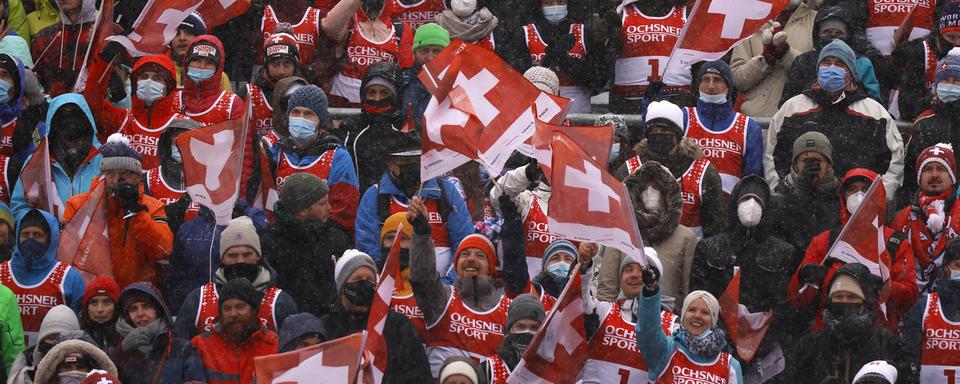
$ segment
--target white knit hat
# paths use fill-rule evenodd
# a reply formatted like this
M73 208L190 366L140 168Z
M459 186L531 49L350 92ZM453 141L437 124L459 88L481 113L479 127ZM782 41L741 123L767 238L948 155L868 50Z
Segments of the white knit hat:
M255 227L251 219L246 216L241 216L231 220L221 234L220 239L220 248L221 258L231 248L238 246L248 246L252 248L257 252L258 256L261 255L261 243Z
M336 287L338 292L351 274L357 269L364 266L368 267L376 274L378 272L374 262L370 256L362 252L355 249L350 249L345 251L343 255L336 261L334 274Z
M479 383L476 371L467 363L463 361L453 361L443 367L440 375L439 382L442 383L448 378L455 375L462 375L468 378L473 383Z
M716 327L719 319L720 305L717 299L713 295L706 291L700 290L692 291L685 297L680 314L681 314L681 318L685 315L692 302L698 299L703 299L711 313L713 318L712 327Z
M539 66L533 66L524 73L524 77L542 91L552 95L557 95L559 91L559 80L556 74L551 70L547 68Z
M864 365L855 376L854 383L855 384L862 378L877 377L882 377L888 382L892 384L897 382L898 372L897 374L897 369L885 361L881 360L873 361Z
M665 119L675 124L677 128L682 130L684 126L683 121L684 114L681 108L675 104L667 101L654 101L648 105L645 117L645 123L648 123L653 120L660 118Z

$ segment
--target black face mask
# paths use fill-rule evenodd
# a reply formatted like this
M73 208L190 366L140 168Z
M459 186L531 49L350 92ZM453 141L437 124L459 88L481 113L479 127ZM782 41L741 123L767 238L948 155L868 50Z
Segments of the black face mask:
M400 171L396 181L397 181L399 187L406 192L415 191L420 187L420 163L412 163L410 164L405 164L400 166Z
M675 136L670 133L647 133L647 144L651 151L656 155L662 158L668 156L675 146L674 142Z
M371 307L375 291L375 287L374 283L366 280L359 280L352 282L344 283L342 290L342 295L344 295L351 304L361 307Z
M254 282L260 273L261 266L257 264L238 263L236 264L220 266L227 281L231 281L237 278L246 278L249 282Z
M364 113L369 120L373 122L388 122L395 116L396 108L393 97L376 101L368 100L363 100L362 107Z
M823 318L827 329L831 331L841 342L846 343L861 340L869 331L874 320L872 315L866 310L864 310L862 304L828 302L823 313Z
M527 332L521 333L509 333L504 339L497 352L498 355L510 369L515 368L527 349L535 335Z
M399 252L400 260L400 271L409 267L409 249L401 248ZM390 251L390 247L382 247L381 252L382 260L386 260L389 255Z

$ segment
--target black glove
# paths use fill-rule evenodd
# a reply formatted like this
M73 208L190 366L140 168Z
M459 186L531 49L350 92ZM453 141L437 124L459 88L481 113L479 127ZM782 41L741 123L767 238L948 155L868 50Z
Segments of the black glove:
M119 182L115 188L114 195L119 201L124 209L125 217L146 209L146 207L139 203L140 194L136 185L125 182Z
M659 96L664 85L664 83L660 80L654 80L649 83L644 93L644 97L651 101L655 101L659 99Z
M115 103L120 101L127 97L127 90L126 85L123 80L121 80L120 76L114 73L109 76L108 88L109 90L109 100Z
M646 290L651 292L656 291L661 274L661 273L657 267L651 264L644 269L642 273L642 281Z
M518 206L514 202L510 197L503 193L498 199L501 214L502 214L504 221L519 221L520 217Z
M819 264L809 264L802 266L798 274L798 282L801 284L820 284L826 276L828 270L827 266Z
M536 184L534 183L539 182L540 176L542 173L537 162L536 158L530 158L530 159L525 169L525 177L529 180L531 184Z
M423 214L419 214L414 216L410 223L413 225L414 233L422 235L430 235L432 231L429 222Z
M125 47L121 44L115 41L110 41L101 51L99 55L100 59L105 62L109 62L115 58L118 60L122 59L127 52Z

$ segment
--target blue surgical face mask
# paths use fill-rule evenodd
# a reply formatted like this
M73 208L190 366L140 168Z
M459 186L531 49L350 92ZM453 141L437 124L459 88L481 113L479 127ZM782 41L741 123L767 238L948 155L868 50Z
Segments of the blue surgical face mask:
M177 146L173 145L172 147L171 145L171 158L177 163L182 163L182 159L181 154Z
M216 69L208 69L192 68L193 67L187 69L187 76L194 80L194 81L198 82L212 78L215 73Z
M547 266L547 272L555 278L560 279L566 278L570 270L571 264L561 261Z
M941 102L948 103L955 101L960 100L960 85L956 85L947 83L941 83L943 82L937 84L936 89L936 93Z
M7 103L10 99L11 95L9 93L11 89L12 85L11 83L1 80L0 81L0 103Z
M699 99L704 102L710 104L723 104L727 102L727 97L726 93L722 93L714 95L710 95L702 92L699 95Z
M137 98L148 104L152 103L163 96L166 92L164 83L147 79L137 81Z
M556 24L563 20L567 15L567 5L555 5L549 6L542 7L542 11L545 19L551 23Z
M834 92L841 91L846 85L846 71L841 68L834 65L828 66L820 66L818 72L818 79L819 83L824 90L828 92Z
M317 122L315 122L299 117L291 117L288 121L288 128L290 136L293 140L303 142L309 141L316 137Z

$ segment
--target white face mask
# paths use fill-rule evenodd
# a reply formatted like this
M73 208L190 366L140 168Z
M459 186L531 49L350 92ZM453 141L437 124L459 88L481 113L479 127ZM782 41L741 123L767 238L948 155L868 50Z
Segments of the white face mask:
M852 215L860 205L865 197L866 193L862 191L853 194L847 197L846 202L846 210Z
M741 224L746 227L753 227L760 223L762 216L762 208L755 198L751 198L740 203L737 208L737 213Z
M641 201L643 205L646 209L651 211L659 209L661 206L661 195L659 191L655 188L651 186L645 189L641 194Z
M84 372L74 371L69 372L58 373L58 379L59 383L64 384L78 384L88 375Z
M960 271L952 269L953 268L948 268L950 273L950 278L948 278L952 281L960 281Z
M452 12L457 16L461 18L465 18L469 16L476 10L477 4L477 0L451 0L451 4Z

